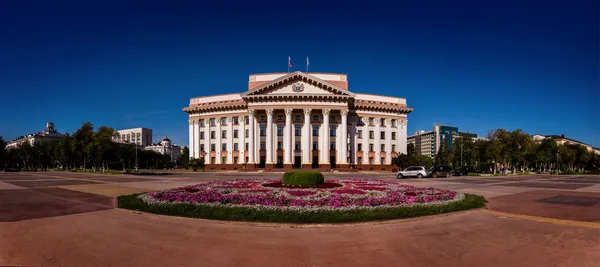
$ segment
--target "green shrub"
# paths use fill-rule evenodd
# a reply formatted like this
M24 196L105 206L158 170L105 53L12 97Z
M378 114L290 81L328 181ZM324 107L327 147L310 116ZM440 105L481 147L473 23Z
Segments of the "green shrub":
M480 176L479 173L473 173L471 172L466 175L470 176Z
M323 184L324 180L324 175L319 172L286 172L283 176L282 184L293 185L299 185L303 186Z

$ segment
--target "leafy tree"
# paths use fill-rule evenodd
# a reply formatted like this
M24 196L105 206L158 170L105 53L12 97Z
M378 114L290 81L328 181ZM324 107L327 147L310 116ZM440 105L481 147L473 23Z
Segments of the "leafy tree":
M418 154L415 146L413 143L411 143L407 145L407 155L409 156L416 155Z
M447 142L443 140L440 143L440 147L437 154L435 156L434 161L436 165L449 165L452 161L452 150L449 146L448 142Z
M550 168L552 163L556 163L556 156L558 152L558 148L555 141L550 139L543 139L536 149L536 160L538 164L542 165L537 167L540 169L544 168L542 169L545 171Z
M4 168L4 167L8 160L7 158L7 154L5 150L5 148L7 144L4 140L2 136L0 136L0 168Z
M187 146L186 145L183 149L181 154L178 160L179 165L180 165L187 169L189 166L190 161L189 150Z
M73 141L74 150L76 154L80 159L82 164L82 168L86 170L88 160L90 159L93 152L93 148L94 130L93 124L90 122L85 122L73 135Z
M203 157L201 158L191 158L190 161L190 167L195 171L200 168L204 169L205 164L204 163L204 159Z

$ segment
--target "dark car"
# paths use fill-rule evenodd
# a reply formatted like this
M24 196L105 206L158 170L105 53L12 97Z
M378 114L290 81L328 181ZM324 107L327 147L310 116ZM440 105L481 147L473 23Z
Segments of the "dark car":
M457 169L453 171L452 170L452 175L461 176L465 176L469 173L476 173L477 171L474 167L470 166L462 166Z
M434 166L428 171L428 175L433 178L444 177L450 177L452 170L452 169L450 166L442 165L439 166Z

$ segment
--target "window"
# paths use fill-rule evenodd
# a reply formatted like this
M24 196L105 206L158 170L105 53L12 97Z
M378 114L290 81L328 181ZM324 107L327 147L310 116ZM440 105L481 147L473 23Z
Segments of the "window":
M216 159L214 158L216 157L211 157L211 161L210 159L211 163L210 161L211 164L215 164Z
M265 150L266 148L265 143L266 142L262 141L260 143L260 148L261 150Z
M221 151L227 151L227 147L226 143L222 143L222 147Z
M200 139L204 139L204 132L201 132L200 135Z
M238 134L239 131L238 130L234 130L234 138L238 138L239 137Z
M395 126L393 127L397 126L397 120L396 119L392 119L392 126Z
M204 144L201 144L200 147L200 151L204 152L205 151L204 148Z
M392 140L396 140L396 132L392 132L391 134L391 138Z
M391 152L396 152L396 145L392 145Z
M369 120L369 125L373 125L374 123L374 119L373 118L369 118L368 122Z
M357 133L358 138L362 138L362 130L358 130Z
M382 164L383 166L385 158L380 158L380 164Z
M210 137L211 139L215 139L215 131L211 131Z
M300 141L296 141L295 144L295 150L301 150L301 142Z
M385 131L381 131L380 134L380 139L385 139Z
M260 128L260 136L266 136L266 127L267 129L266 125L261 125Z
M374 139L374 131L369 131L369 137L370 139Z
M201 127L205 126L205 124L204 119L201 119L200 122L200 126L203 126Z
M249 129L246 129L245 132L245 137L248 138L249 138Z
M373 144L369 144L369 151L374 151L374 145Z
M249 149L249 143L245 143L245 150L248 151Z
M239 124L239 118L237 117L233 117L233 124L235 125Z
M283 120L283 116L281 115L280 114L277 118L277 120L281 120L279 121Z
M249 117L245 117L245 124L249 124Z
M313 148L311 149L315 150L318 150L318 142L313 142Z
M222 161L220 162L225 163L226 163L227 159L226 157L222 157Z
M379 120L379 125L385 125L385 119L381 118Z
M239 144L238 143L234 143L234 149L232 150L237 151L239 150Z
M330 150L336 150L336 143L335 142L331 142L330 145Z
M277 126L277 136L282 136L284 135L283 131L284 133L284 126L278 125Z
M234 157L233 163L236 164L238 164L238 157Z
M295 136L301 136L301 134L302 126L300 125L295 125Z
M222 130L221 138L227 138L227 134L226 130Z
M374 163L374 159L371 157L369 157L369 164L373 165L372 164Z
M262 121L265 121L266 119L266 115L265 117L264 115L260 117L261 122Z
M336 116L332 115L330 117L330 121L336 121Z
M211 144L211 151L216 151L216 145L215 144Z
M281 141L278 141L277 144L277 149L279 150L283 150L283 145Z
M337 126L331 126L330 129L330 135L331 137L335 137L336 135Z
M380 148L380 152L383 151L387 152L385 149L385 145L383 144L381 144Z
M362 144L358 144L358 151L363 151L362 148Z
M210 126L215 126L216 124L216 119L212 118L211 120L210 118Z
M301 116L300 115L296 115L295 118L296 121L300 121L301 120Z
M358 163L361 164L362 164L362 157L358 157L357 160Z
M313 129L312 133L313 131L313 136L319 136L319 126L314 125L312 131Z
M319 116L317 115L313 115L313 121L318 121L319 120Z

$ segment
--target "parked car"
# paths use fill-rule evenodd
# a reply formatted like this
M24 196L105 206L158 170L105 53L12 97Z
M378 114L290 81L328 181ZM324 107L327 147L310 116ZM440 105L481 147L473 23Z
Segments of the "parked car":
M399 180L400 179L407 177L413 177L422 178L427 176L427 171L425 167L419 166L411 166L402 171L399 171L396 176Z
M441 165L439 166L434 166L428 171L428 175L432 177L432 178L445 177L450 177L452 170L451 166Z
M461 176L465 176L469 173L476 173L478 172L474 167L470 166L462 166L457 169L451 172L452 175Z

